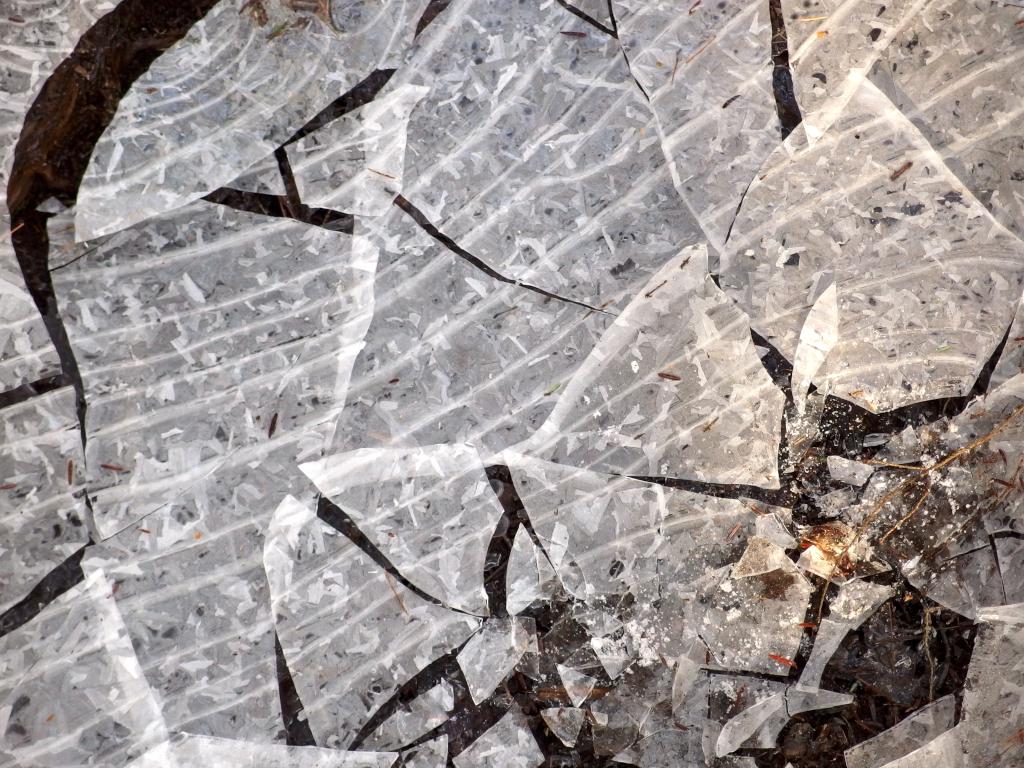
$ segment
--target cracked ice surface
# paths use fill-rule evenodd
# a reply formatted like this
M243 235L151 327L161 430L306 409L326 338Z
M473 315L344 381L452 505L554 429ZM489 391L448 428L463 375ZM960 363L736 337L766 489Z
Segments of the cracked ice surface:
M268 532L265 559L276 628L284 653L305 706L305 714L319 743L341 748L353 741L372 713L399 687L433 659L461 645L481 625L479 620L424 600L371 560L343 536L317 518L312 508L289 496L279 507Z
M923 400L966 394L1007 329L1024 282L1024 245L996 221L941 160L924 136L871 82L863 82L831 132L809 148L796 133L766 163L744 199L722 267L722 287L750 314L752 327L792 360L812 301L834 282L838 301L838 337L813 379L816 388L876 412Z
M4 184L0 242L0 766L531 768L547 765L750 768L757 757L798 767L899 768L1011 764L1019 752L1024 394L1024 270L1019 67L1024 11L986 1L712 0L227 0L173 4L0 0L0 179Z
M351 23L340 30L318 15L296 12L272 2L265 19L230 2L218 3L184 38L159 58L121 100L115 117L95 148L79 194L76 218L77 239L89 240L185 205L235 178L273 151L332 101L335 95L351 87L378 67L396 63L413 37L414 23L425 5L424 0L391 0L383 3L355 2L343 21Z

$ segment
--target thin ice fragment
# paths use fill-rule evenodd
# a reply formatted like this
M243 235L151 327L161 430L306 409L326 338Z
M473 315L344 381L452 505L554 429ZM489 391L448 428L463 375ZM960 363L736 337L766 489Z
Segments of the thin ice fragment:
M469 445L442 445L423 448L367 449L332 456L300 467L322 493L341 508L413 584L452 607L485 616L489 609L482 579L487 550L502 510L489 484L476 451Z
M278 161L275 155L269 155L248 168L242 175L225 184L228 188L244 191L281 196L287 195L287 190L285 186Z
M479 620L430 603L409 590L337 532L316 518L312 508L290 497L281 504L268 531L265 558L278 636L317 743L334 748L349 744L372 713L428 662L462 644L479 626Z
M970 758L966 757L964 753L963 734L963 727L957 726L941 734L929 742L909 753L885 764L882 768L971 768L982 763L969 762ZM998 763L988 763L993 766Z
M657 273L617 318L564 389L553 412L528 445L530 451L554 461L615 473L678 477L718 483L740 483L769 488L778 488L777 458L784 398L763 368L751 342L747 319L719 289L708 273L707 246L701 245L685 249Z
M800 337L793 360L792 391L795 404L800 414L805 413L807 393L832 349L839 340L839 319L836 286L834 282L829 282L816 299L808 313L800 333Z
M61 310L83 377L88 410L86 420L88 481L99 537L108 538L157 510L220 527L225 517L267 520L290 487L303 482L297 463L321 455L343 403L351 369L372 313L372 284L377 253L365 240L283 219L272 219L202 202L104 239L96 249L54 275Z
M262 561L262 530L252 523L237 523L218 531L206 521L183 525L159 525L155 518L119 536L87 549L81 565L86 574L101 569L115 585L114 600L121 611L147 682L161 699L164 719L171 730L260 742L270 741L280 725L281 713L274 653L274 638L269 589Z
M564 665L558 664L557 668L562 684L574 706L579 707L587 700L597 682L596 678Z
M956 704L954 695L950 694L934 701L916 711L893 727L875 736L848 749L844 753L847 768L880 768L894 760L910 753L938 737L954 725Z
M506 449L528 437L555 405L557 391L594 346L601 331L610 323L610 316L564 302L551 300L515 285L499 282L446 248L422 230L401 210L393 206L384 217L366 219L367 235L380 251L380 266L374 281L374 316L366 336L366 347L357 358L345 406L336 431L336 450L383 446L471 442L484 456ZM633 281L623 278L622 296L632 290Z
M234 3L219 3L183 37L166 51L132 85L95 148L78 193L76 219L77 239L86 240L116 231L183 206L234 179L266 157L322 109L377 68L398 62L412 39L415 22L426 4L425 0L388 0L382 3L350 2L350 25L335 29L316 15L276 3L259 4L263 13L241 9Z
M526 618L488 619L478 634L471 638L458 653L457 661L467 682L471 697L477 705L488 698L520 661L525 653L537 651L536 629L534 620Z
M1005 345L990 378L989 387L993 388L1024 372L1024 295L1017 306L1013 320L1008 330Z
M361 749L384 750L396 750L414 742L428 732L444 724L449 718L455 707L454 692L450 682L443 680L436 685L414 697L409 701L402 701L397 711L376 729L361 745Z
M378 216L385 212L402 188L406 149L406 130L411 112L429 91L428 87L405 84L386 94L380 95L367 105L348 113L287 148L300 198L305 204L324 207L364 216Z
M561 742L567 746L574 746L587 715L586 711L575 707L556 707L541 710L541 715L546 725Z
M962 189L962 184L917 128L871 83L863 82L832 131L811 148L794 132L751 184L738 215L730 247L723 255L721 285L751 317L751 325L792 361L811 302L825 281L834 281L838 299L839 338L814 381L819 389L873 411L885 411L923 400L966 394L1003 336L1019 298L1024 277L1024 243L995 221L977 198Z
M489 0L470 0L450 5L430 44L422 45L393 79L395 89L407 83L430 88L409 121L402 194L439 229L500 273L596 306L618 306L683 247L700 239L700 229L673 186L670 169L666 166L651 108L635 83L618 42L555 2L493 5Z
M715 748L716 755L723 756L730 754L750 740L752 746L763 748L774 747L780 733L792 716L809 711L843 706L853 702L853 696L822 690L801 690L791 687L784 691L776 694L746 709L727 723L719 735Z
M1021 724L1024 720L1024 672L1021 667L1021 659L1024 652L1024 603L981 611L964 694L962 722L959 727L968 766L1018 764L1024 757L1024 741L1021 737Z
M818 689L826 666L848 633L858 627L880 606L895 593L891 587L860 581L854 581L843 585L837 597L831 602L829 615L818 623L811 654L803 668L799 681L800 688Z
M837 456L828 456L827 461L827 466L832 479L852 486L859 487L863 486L873 474L875 468L871 465Z
M656 485L517 456L508 457L513 479L534 528L556 572L567 590L582 600L627 591L631 586L653 579L656 574L655 550L663 511L665 490Z
M443 736L402 752L402 768L445 768L448 764L448 736Z
M781 6L786 23L794 88L803 114L801 129L813 144L827 134L830 128L842 121L844 110L876 62L906 28L913 28L928 0L868 0L782 0Z
M506 608L511 615L520 613L535 601L551 599L557 591L557 577L546 555L537 548L525 526L520 526L514 539L509 559L506 580Z
M10 753L19 764L53 768L97 763L118 768L168 738L159 700L146 682L114 598L111 583L102 572L95 572L48 606L29 623L0 639L0 753Z
M452 760L457 768L536 768L546 761L532 735L524 716L517 706L513 705L512 709L496 724Z
M786 674L797 651L802 634L800 624L804 619L812 587L780 547L766 540L755 538L750 539L745 553L725 577L708 587L704 593L709 606L699 631L718 664L730 669L740 669L773 674Z

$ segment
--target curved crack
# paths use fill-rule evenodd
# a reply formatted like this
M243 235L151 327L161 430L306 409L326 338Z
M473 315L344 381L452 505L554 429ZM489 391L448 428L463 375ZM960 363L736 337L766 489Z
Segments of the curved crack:
M402 195L398 195L393 203L410 216L423 230L453 253L493 279L503 283L517 286L545 297L604 314L612 314L601 308L573 299L555 294L540 287L505 276L495 270L481 259L463 248L453 239L439 230L419 209Z
M92 152L127 91L161 53L176 42L216 4L216 0L184 0L174 3L153 4L143 0L124 0L83 34L73 51L46 80L27 113L15 148L7 192L12 226L12 243L27 288L39 312L61 362L63 374L75 390L77 415L83 452L85 447L87 404L82 376L59 309L49 266L49 240L45 226L49 215L36 209L51 196L67 206L73 205ZM109 46L110 40L120 40L119 46Z

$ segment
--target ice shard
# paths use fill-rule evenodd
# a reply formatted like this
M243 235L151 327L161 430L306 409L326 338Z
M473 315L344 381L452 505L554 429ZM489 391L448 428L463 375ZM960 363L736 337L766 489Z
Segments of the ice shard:
M55 768L71 765L101 764L118 768L168 738L159 699L147 684L114 599L112 583L99 570L52 603L31 622L0 639L0 756L7 752L18 764Z
M523 714L515 706L494 726L476 740L465 750L452 759L456 768L537 768L544 763L545 759L527 725Z
M516 618L512 619L490 619L485 622L479 633L470 639L460 650L456 658L469 687L470 696L475 703L479 703L490 697L498 686L528 652L538 652L535 623L532 619Z
M404 585L344 537L316 517L312 508L290 497L280 504L268 532L265 559L277 633L317 744L336 748L350 745L371 716L395 691L435 658L456 649L479 628L480 620L428 601Z
M368 449L332 456L302 465L302 470L327 498L339 506L412 583L454 608L486 616L489 603L483 585L483 572L489 541L503 512L489 484L476 451L470 445L443 445L410 449Z
M0 408L0 613L26 596L39 580L86 544L89 539L90 516L81 494L85 471L81 459L81 438L75 414L75 395L69 386Z
M388 0L382 3L359 1L348 5L343 29L321 14L308 12L303 4L269 2L241 8L233 3L218 3L183 38L160 56L128 91L95 148L79 192L76 219L77 239L87 241L182 207L234 179L267 156L331 102L375 70L399 62L413 37L415 21L426 4L425 0Z

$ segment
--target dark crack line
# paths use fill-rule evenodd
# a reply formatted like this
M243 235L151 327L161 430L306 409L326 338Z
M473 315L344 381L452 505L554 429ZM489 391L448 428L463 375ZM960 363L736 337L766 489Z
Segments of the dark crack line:
M772 30L771 47L771 59L773 63L773 92L780 123L781 136L784 141L803 120L796 97L790 65L790 56L788 48L788 37L780 0L769 0L769 13Z
M278 634L275 629L275 649L276 667L280 704L285 734L285 743L289 746L318 746L309 724L303 713L304 708L285 658Z
M618 36L616 31L606 26L588 14L577 8L571 5L565 0L555 0L562 8L605 34L617 39Z
M733 216L724 239L723 246L729 242L735 224L738 219L741 210L746 196L752 184L757 177L755 176L747 183L740 196Z
M442 232L414 205L403 196L398 194L393 203L410 216L424 231L450 251L493 279L503 283L516 286L553 300L559 301L604 314L612 314L605 310L577 300L557 295L542 288L507 277L496 271L480 258L462 248L450 237Z
M403 706L424 694L444 680L467 686L457 662L457 655L469 641L468 637L462 644L445 654L439 656L405 682L379 707L362 727L347 747L350 750L360 750L368 738ZM406 750L435 738L441 725L400 748Z
M81 583L84 579L81 562L87 549L92 544L91 540L43 577L23 599L0 614L0 638L29 622L51 603L67 591Z
M27 382L15 388L0 393L0 410L18 404L19 404L61 388L71 386L72 382L64 372L53 374L31 382Z
M330 209L310 207L300 203L296 205L289 201L288 195L283 196L239 190L227 187L223 187L203 197L205 201L245 212L287 219L329 230L352 235L354 228L354 217L350 214Z
M721 484L669 477L628 475L632 479L659 485L664 487L684 490L698 494L730 499L749 499L773 506L790 507L796 502L798 496L795 492L785 488L774 490L739 484Z
M503 514L496 526L488 547L485 565L484 580L491 616L507 617L507 572L514 540L519 530L526 522L525 508L513 484L509 468L504 465L487 466L485 471L492 488L503 510Z
M415 28L414 38L419 36L436 18L448 8L452 0L430 0L420 17Z
M627 54L625 48L621 43L616 17L613 5L613 0L607 0L607 5L611 27L611 34L615 39L619 41L619 47L628 71L634 82L646 100L650 103L651 99L650 96L635 75L633 71Z
M284 146L294 143L350 112L373 101L395 73L396 69L379 69L374 71L361 81L329 104L284 142Z
M380 549L361 531L353 519L342 509L325 497L319 496L317 514L318 518L340 532L398 582L422 599L435 605L466 615L475 615L446 604L418 587L408 580Z
M304 207L301 198L290 161L286 150L283 146L276 149L274 155L286 194L285 195L288 207L293 211L299 210Z
M36 209L52 196L68 207L73 205L93 150L114 115L122 97L162 52L179 40L216 4L216 0L182 0L172 3L152 3L147 0L123 0L82 35L71 54L61 62L46 81L27 112L15 149L6 193L11 217L12 243L25 282L60 359L63 373L76 392L76 409L83 452L87 441L86 424L87 403L82 375L59 310L49 265L49 239L45 228L48 215Z

